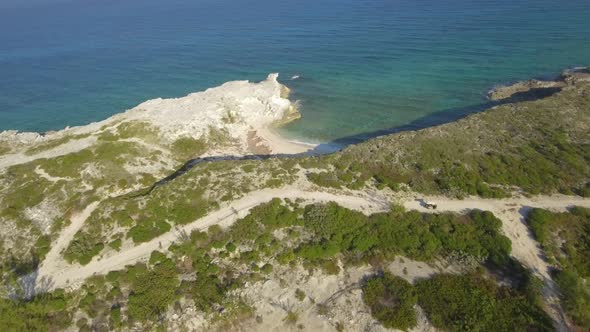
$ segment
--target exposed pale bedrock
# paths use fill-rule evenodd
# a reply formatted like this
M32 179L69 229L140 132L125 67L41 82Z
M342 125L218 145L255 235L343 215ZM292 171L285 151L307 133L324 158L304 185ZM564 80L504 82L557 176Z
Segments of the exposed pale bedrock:
M218 87L201 92L194 93L184 97L172 99L154 99L143 103L119 116L125 119L149 122L160 129L165 136L173 140L181 137L188 136L198 138L208 133L211 128L227 132L230 137L236 139L247 149L247 137L250 130L265 129L272 126L299 118L299 113L294 105L288 100L289 89L277 82L278 74L270 74L265 81L258 83L253 83L246 81L235 81L226 83Z
M269 153L300 153L309 150L310 146L290 142L273 133L272 128L301 118L297 106L288 99L289 89L277 81L278 74L270 74L265 81L256 83L245 81L234 81L200 92L193 93L183 97L166 99L160 98L147 101L131 109L102 121L48 133L38 133L6 131L0 133L0 169L42 158L54 157L88 148L97 141L140 140L153 148L168 150L179 159L197 157L203 155L241 155L255 153L262 151ZM183 146L184 155L179 154L173 147L181 140L176 146ZM186 149L189 143L199 143L201 148L194 144ZM253 139L257 143L252 145Z

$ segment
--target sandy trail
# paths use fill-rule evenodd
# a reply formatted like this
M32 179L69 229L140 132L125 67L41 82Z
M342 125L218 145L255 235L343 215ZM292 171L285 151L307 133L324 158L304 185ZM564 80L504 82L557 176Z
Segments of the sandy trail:
M98 206L99 202L97 201L88 205L85 209L78 213L73 215L70 219L70 223L62 232L56 241L51 247L39 269L38 274L40 279L43 277L54 279L54 275L63 269L67 269L69 265L62 257L62 253L67 247L73 239L78 230L81 228L86 220Z
M358 196L340 195L323 192L306 191L294 188L284 188L282 189L267 189L254 192L190 224L175 228L171 231L147 242L110 256L95 260L84 266L77 264L71 265L64 261L61 255L61 251L66 248L76 232L82 227L84 221L96 207L97 203L90 205L81 213L72 217L72 223L68 226L47 255L39 270L39 278L45 277L52 279L52 288L75 287L86 278L96 274L105 274L111 271L120 269L148 258L152 251L165 249L178 240L179 234L199 229L205 229L210 226L216 224L227 226L239 218L245 216L250 209L262 203L267 202L276 197L294 199L301 198L309 202L326 202L333 201L345 207L370 213L386 210L389 202L384 198L375 198Z
M404 201L405 208L426 212L446 211L463 212L474 209L491 211L497 217L502 220L504 234L512 240L512 255L528 267L537 273L540 277L549 278L547 263L543 260L543 256L538 244L533 238L524 220L524 214L532 208L541 208L559 211L565 211L567 207L578 206L590 207L590 200L578 197L559 195L552 196L540 196L532 198L519 197L506 199L492 199L470 198L462 200L457 200L441 197L424 197L423 199L436 202L438 206L437 210L431 210L424 208L419 200Z
M436 211L446 211L461 212L475 209L491 211L497 217L502 220L502 232L512 241L512 256L534 272L544 283L543 292L548 312L554 320L558 331L569 331L567 319L563 310L560 305L558 288L549 275L549 266L545 260L541 248L532 235L524 219L528 211L533 208L542 208L557 211L564 211L568 208L574 206L590 207L590 199L578 197L559 195L552 196L540 196L532 198L523 197L506 199L484 199L472 198L464 200L456 200L440 197L427 197L422 199L435 202L439 205ZM406 208L418 210L424 212L434 212L423 207L420 200L414 200L403 203Z
M0 170L5 168L30 162L38 159L49 158L53 158L69 154L78 152L91 146L96 143L96 137L93 136L80 139L76 139L58 146L54 148L31 155L28 155L22 152L6 155L0 157Z
M46 257L39 270L39 276L52 280L52 288L77 287L87 278L93 275L101 275L147 259L152 251L166 249L177 240L181 233L204 229L215 224L228 226L248 213L251 208L275 198L302 199L309 203L333 201L345 207L369 214L387 210L391 200L377 191L369 194L355 193L347 193L337 194L317 191L303 190L296 187L288 187L279 189L266 189L253 192L187 225L176 227L171 231L150 241L111 255L94 260L84 266L77 264L70 265L63 260L61 253L67 246L86 219L97 206L97 202L91 204L80 213L72 217L72 222L65 230ZM512 255L536 274L545 282L544 293L550 315L557 322L559 331L568 330L565 317L559 303L557 288L549 276L549 267L543 258L542 252L538 244L533 238L523 219L527 211L535 207L559 211L575 205L579 206L590 207L590 199L559 195L529 198L521 197L505 199L492 199L470 198L462 200L439 197L406 198L401 201L405 208L425 212L464 212L475 209L490 211L502 220L503 233L512 241ZM435 201L438 205L438 210L430 210L423 207L422 200Z

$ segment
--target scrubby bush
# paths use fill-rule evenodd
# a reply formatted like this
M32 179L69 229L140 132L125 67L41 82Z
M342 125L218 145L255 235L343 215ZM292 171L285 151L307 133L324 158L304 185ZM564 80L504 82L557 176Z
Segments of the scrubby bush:
M528 215L526 220L535 237L541 244L549 260L557 265L558 269L555 273L555 279L560 288L562 302L566 311L578 325L584 328L590 328L590 286L588 282L590 278L590 229L590 209L579 207L574 207L567 212L557 213L541 209L533 209Z
M196 307L200 310L206 312L211 312L214 305L222 303L224 296L224 287L216 277L203 274L199 274L192 287L192 297Z
M295 292L295 296L299 301L303 301L306 297L306 295L304 291L298 288Z
M54 330L65 329L71 324L72 318L72 314L68 307L72 300L63 290L57 290L49 293L38 295L29 300L13 300L0 298L0 325L3 331L50 331Z
M37 256L38 256L39 260L43 260L47 253L49 252L51 244L51 238L47 235L43 235L38 238L38 239L35 244L35 248Z
M387 328L392 328L406 331L416 326L417 322L416 314L414 307L418 299L417 293L413 286L405 280L387 273L383 275L369 279L363 286L363 301L369 306L372 316Z
M176 297L176 289L178 288L179 282L174 262L158 252L154 252L150 258L150 264L155 264L146 269L137 269L131 272L128 276L131 290L128 303L128 313L130 318L137 321L154 321L164 313Z
M585 279L578 275L575 271L569 270L558 271L554 277L556 282L560 288L562 296L562 302L564 307L567 312L579 326L586 328L590 327L590 287Z
M450 331L524 331L528 330L543 331L553 331L552 320L537 303L530 302L525 295L506 287L499 286L493 281L481 275L472 274L468 275L444 275L437 275L430 279L418 281L417 286L420 307L423 308L431 323L437 328Z
M64 253L64 257L67 261L72 262L76 261L83 265L87 264L91 261L93 257L100 253L104 247L104 244L97 239L92 235L88 233L84 232L78 232Z
M115 250L119 251L122 245L122 240L119 238L114 240L109 243L109 247L110 247Z
M164 220L144 220L133 227L129 230L128 235L136 243L140 243L149 241L158 236L170 231L171 227L169 223Z

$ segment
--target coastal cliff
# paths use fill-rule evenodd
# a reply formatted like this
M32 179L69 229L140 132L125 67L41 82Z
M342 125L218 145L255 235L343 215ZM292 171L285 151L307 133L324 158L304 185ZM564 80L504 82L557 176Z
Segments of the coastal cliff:
M558 289L585 289L584 263L575 259L571 264L582 272L572 275L568 256L557 262L543 260L543 250L553 250L553 244L583 248L590 199L590 149L590 86L582 69L559 86L534 85L543 92L520 99L511 96L528 92L518 87L490 109L447 124L374 138L329 155L280 157L240 156L285 152L265 136L266 129L299 115L288 98L288 89L277 82L275 74L259 84L239 81L180 98L151 100L102 122L46 134L4 132L0 153L0 267L1 279L0 322L11 330L96 329L244 330L385 331L395 328L415 331L460 330L456 317L462 317L478 330L565 330L586 324L585 292L561 294ZM540 235L535 239L523 219L531 207L549 209L558 216L548 224L535 226ZM560 218L567 218L580 229L553 243L540 227L565 228ZM473 301L490 304L484 312L471 310ZM553 270L565 271L567 279L553 279ZM437 202L437 210L428 209L425 202Z
M192 156L209 155L242 155L264 151L268 153L299 153L307 150L311 147L293 143L282 139L272 132L273 127L293 121L301 117L296 105L289 100L289 89L277 81L278 74L270 74L265 81L257 83L242 81L227 82L221 86L190 94L184 97L167 99L159 98L147 101L123 113L118 114L102 121L83 126L45 133L38 133L7 131L0 133L0 168L32 160L37 153L42 158L58 156L91 147L96 141L109 135L124 138L143 139L142 134L149 134L158 138L148 143L165 149L178 141L182 144L192 140L202 142L205 147L195 150Z

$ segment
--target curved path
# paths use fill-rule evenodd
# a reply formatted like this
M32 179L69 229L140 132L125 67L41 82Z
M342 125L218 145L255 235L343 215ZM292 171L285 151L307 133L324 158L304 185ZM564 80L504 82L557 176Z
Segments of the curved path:
M80 213L72 217L72 221L52 247L39 269L39 278L47 278L52 280L52 288L75 287L86 278L96 274L105 274L148 258L152 251L167 248L178 239L178 235L185 232L189 234L194 230L205 229L214 224L229 225L239 218L245 216L251 208L275 198L303 199L309 202L326 202L333 201L345 207L370 213L386 210L389 205L387 198L333 194L325 192L306 191L293 188L283 188L281 189L268 189L252 192L243 198L237 200L189 224L173 228L173 230L152 240L99 259L93 259L88 265L69 264L63 260L61 253L73 238L74 234L80 229L86 219L99 204L95 203L90 205Z
M427 201L434 201L438 203L438 211L447 211L460 212L475 209L490 211L502 221L502 232L512 241L512 255L544 282L543 294L545 299L547 312L552 316L558 331L570 331L567 318L560 304L558 288L549 274L549 266L545 260L543 253L539 245L533 237L525 221L526 215L531 208L542 208L557 211L564 211L568 208L574 206L590 207L590 199L572 196L555 195L551 196L539 196L531 198L489 199L473 198L462 200L455 200L439 197L428 197ZM404 202L404 206L409 209L415 209L423 212L432 210L425 209L418 200Z
M92 203L80 213L73 216L71 224L66 228L47 255L39 270L39 277L52 280L50 288L78 287L85 279L93 275L101 275L147 259L152 251L165 249L177 240L180 234L205 229L214 224L229 226L237 219L246 215L251 208L275 198L302 199L309 203L333 201L345 207L369 214L389 209L391 198L378 191L370 193L332 193L299 189L294 186L278 189L267 189L251 192L244 197L228 204L202 218L181 227L176 227L171 231L150 241L91 261L88 265L69 264L63 260L61 253L67 246L86 219L98 205L98 202ZM536 207L560 211L575 205L590 207L590 199L559 195L528 198L491 199L471 198L460 200L443 197L424 197L420 199L406 197L398 200L407 209L429 212L445 211L462 212L475 209L490 211L502 220L503 233L512 241L512 255L530 269L545 282L544 293L549 312L558 325L558 330L568 330L565 316L560 308L557 289L549 274L549 267L538 244L533 238L525 223L524 218L529 209ZM430 210L423 207L423 199L437 202L438 210Z

